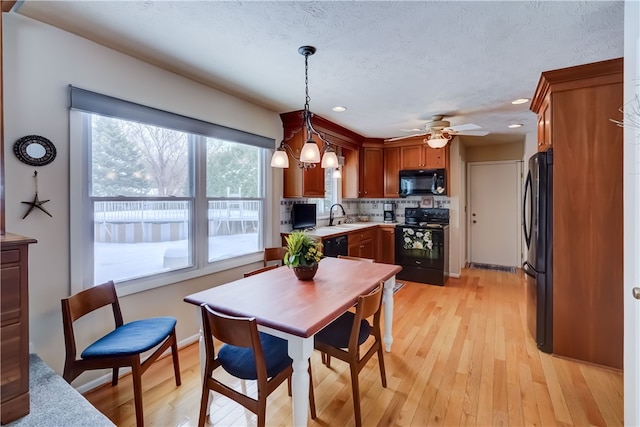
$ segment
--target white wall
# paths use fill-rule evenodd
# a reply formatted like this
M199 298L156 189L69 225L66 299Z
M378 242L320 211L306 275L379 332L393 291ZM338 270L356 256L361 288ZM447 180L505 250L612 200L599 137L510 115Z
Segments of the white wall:
M461 156L461 146L459 138L454 138L450 148L450 169L449 184L450 206L449 247L449 277L459 277L461 273L461 269L465 261L461 248L462 236L464 236L464 207L466 202L464 176L464 161Z
M123 99L273 138L279 143L282 136L282 127L278 114L235 97L199 84L73 35L14 13L4 13L3 17L4 93L5 131L6 231L32 237L39 241L30 247L30 339L36 353L58 372L62 372L64 353L60 300L70 294L69 252L69 229L75 225L69 223L69 137L68 84ZM198 334L196 308L183 302L183 297L191 293L241 277L240 268L124 297L121 301L125 321L156 315L172 315L178 318L177 334L180 341ZM35 191L33 176L35 168L20 163L12 152L13 143L20 137L32 134L41 135L51 140L57 148L57 158L52 164L38 168L40 199L51 199L45 206L54 218L36 210L24 220L25 206L19 202L32 199ZM271 173L272 197L268 218L279 218L279 196L282 192L282 172L274 169ZM91 334L81 338L87 340L109 328L101 325L108 319L89 319ZM73 383L78 387L106 372L85 373ZM272 241L277 241L279 227L268 231Z

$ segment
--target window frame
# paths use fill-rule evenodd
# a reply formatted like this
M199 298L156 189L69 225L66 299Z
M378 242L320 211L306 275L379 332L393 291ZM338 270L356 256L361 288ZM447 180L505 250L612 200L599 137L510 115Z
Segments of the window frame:
M206 195L206 137L214 138L263 148L259 161L259 178L263 193L258 199L262 201L259 219L258 247L264 247L266 239L271 231L267 213L272 209L272 201L269 196L273 186L268 171L268 162L275 144L273 139L178 115L79 89L70 86L71 103L69 113L70 135L69 173L70 181L70 257L71 293L77 292L97 284L94 280L94 202L96 198L89 196L91 155L89 140L91 128L88 124L90 116L82 113L105 115L124 120L132 120L132 117L120 117L127 113L106 114L103 108L109 109L118 104L133 108L134 113L137 107L146 114L158 112L160 117L170 117L183 126L193 124L205 134L194 134L193 130L175 129L189 133L191 164L189 171L194 190L190 196L176 198L172 200L192 200L193 209L190 216L191 225L189 233L194 255L192 266L116 283L119 295L127 295L218 272L262 260L262 254L259 250L230 258L210 262L208 251L208 225L207 212L209 199ZM145 122L149 125L174 128L166 124ZM141 197L150 201L155 197ZM78 100L74 105L74 94ZM122 200L133 200L131 196ZM120 197L109 197L116 200Z

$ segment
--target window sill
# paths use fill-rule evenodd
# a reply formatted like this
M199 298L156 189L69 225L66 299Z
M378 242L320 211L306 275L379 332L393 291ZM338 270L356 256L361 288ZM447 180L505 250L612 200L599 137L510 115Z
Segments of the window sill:
M153 277L139 279L117 284L116 285L119 297L130 295L141 292L165 286L175 285L185 281L227 270L244 266L257 262L261 262L263 258L262 252L252 254L233 258L212 263L203 268L197 269L190 267L166 273L160 276L157 275Z

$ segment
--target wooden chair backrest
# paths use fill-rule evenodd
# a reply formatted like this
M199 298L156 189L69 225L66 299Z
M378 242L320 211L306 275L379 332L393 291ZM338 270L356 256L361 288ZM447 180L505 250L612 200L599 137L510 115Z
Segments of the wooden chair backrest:
M93 311L111 304L115 322L115 328L123 325L123 319L113 280L82 291L61 300L63 323L63 328L66 350L70 357L75 359L76 351L75 337L73 323L78 319Z
M374 259L357 257L352 256L338 255L337 258L344 259L359 261L368 262L374 263Z
M358 339L361 322L364 319L374 316L372 328L379 328L382 297L382 292L384 283L381 283L380 286L369 294L359 296L351 332L349 343L349 351L357 355L356 349L358 346Z
M205 344L207 361L215 359L214 337L223 343L238 347L253 348L255 358L258 377L264 376L264 381L266 381L266 365L257 327L257 323L255 318L246 318L230 316L217 312L207 305L203 303L201 309L203 324L203 337Z
M264 249L264 266L267 266L270 261L278 261L282 262L285 254L287 250L285 247L270 247Z
M279 267L279 265L275 264L273 265L269 265L265 267L260 268L244 273L243 276L246 277L252 276L266 271L274 269Z

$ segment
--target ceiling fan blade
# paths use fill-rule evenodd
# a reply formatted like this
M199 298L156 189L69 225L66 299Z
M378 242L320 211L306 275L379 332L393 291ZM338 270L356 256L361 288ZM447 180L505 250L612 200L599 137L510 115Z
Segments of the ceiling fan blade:
M459 131L477 130L482 128L480 126L472 123L468 123L468 124L457 125L448 127L447 129L458 132Z
M406 139L415 137L424 136L429 134L429 132L424 132L422 133L414 134L410 135L397 137L385 139L384 141L387 142L391 142Z
M486 131L470 130L468 131L464 131L460 132L456 131L455 132L451 132L452 135L471 136L485 136L489 134L490 133Z

